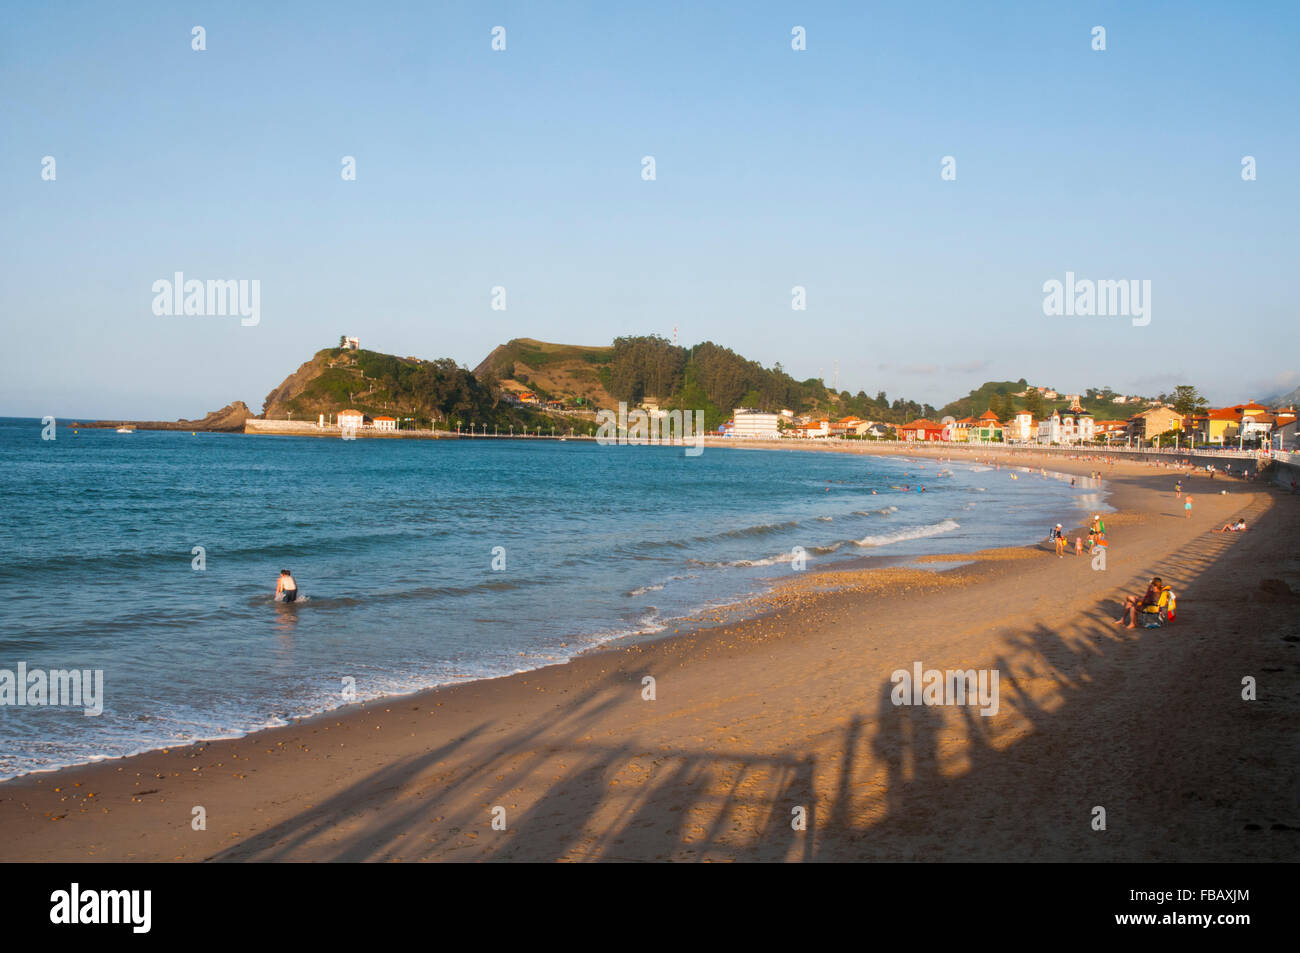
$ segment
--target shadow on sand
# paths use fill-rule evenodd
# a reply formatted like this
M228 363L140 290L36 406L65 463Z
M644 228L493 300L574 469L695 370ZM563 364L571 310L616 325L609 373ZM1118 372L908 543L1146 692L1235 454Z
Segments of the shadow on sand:
M1158 649L1159 639L1208 639L1219 633L1197 632L1196 604L1212 587L1214 563L1235 539L1208 533L1163 564L1132 573L1127 588L1138 593L1156 572L1175 585L1181 597L1178 629L1126 630L1112 624L1117 606L1099 604L1067 638L1041 625L1009 631L999 644L1000 715L984 719L974 707L894 706L888 679L878 685L861 711L844 711L834 732L807 751L750 752L702 742L697 750L655 745L652 741L596 741L605 714L626 699L634 676L616 671L542 723L491 736L491 759L477 765L464 755L466 746L487 741L495 726L485 723L437 750L384 766L331 798L216 855L215 860L288 860L308 847L313 857L344 861L399 859L677 860L1240 859L1237 848L1245 822L1211 775L1252 727L1228 687L1222 704L1211 711L1190 667L1171 666ZM1159 709L1161 726L1185 718L1188 727L1164 747L1143 714ZM489 811L497 804L508 806L508 831L492 831ZM1104 834L1090 827L1093 806L1105 806L1109 821ZM1123 733L1114 733L1116 705L1130 719ZM1253 525L1270 504L1262 500L1246 513ZM521 807L513 806L524 788L542 793ZM1217 726L1218 739L1197 741L1205 725ZM806 830L791 825L798 808L806 810Z

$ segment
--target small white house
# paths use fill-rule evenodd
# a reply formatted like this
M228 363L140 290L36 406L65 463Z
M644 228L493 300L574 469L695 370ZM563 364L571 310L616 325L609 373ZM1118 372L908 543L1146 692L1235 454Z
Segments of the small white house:
M337 416L338 425L341 429L348 430L358 430L363 426L364 418L364 414L358 410L350 409L346 409L339 412Z
M397 422L395 418L387 416L378 416L373 419L373 426L375 430L380 431L391 432L395 431Z

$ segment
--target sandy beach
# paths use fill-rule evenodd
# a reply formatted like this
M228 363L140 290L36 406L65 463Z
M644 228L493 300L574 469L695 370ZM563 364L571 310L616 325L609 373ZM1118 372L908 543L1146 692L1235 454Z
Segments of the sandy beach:
M1056 558L1046 545L952 556L962 565L786 574L772 593L743 607L744 619L596 650L564 665L359 705L239 739L185 746L0 783L0 858L10 861L981 860L1269 861L1300 857L1296 743L1300 727L1300 562L1295 545L1300 501L1262 483L1184 476L1196 509L1188 520L1173 493L1174 471L1149 465L979 451L978 456L1079 474L1101 469L1109 496L1107 567L1096 572L1087 557ZM986 717L974 706L895 705L891 673L923 667L998 671L999 711ZM1178 619L1167 628L1130 630L1114 624L1123 594L1139 594L1157 573L1178 593ZM1237 515L1249 521L1244 535L1212 532ZM1241 699L1246 676L1257 681L1257 701ZM1097 806L1105 809L1106 830L1092 829ZM192 827L195 807L206 814L206 830Z

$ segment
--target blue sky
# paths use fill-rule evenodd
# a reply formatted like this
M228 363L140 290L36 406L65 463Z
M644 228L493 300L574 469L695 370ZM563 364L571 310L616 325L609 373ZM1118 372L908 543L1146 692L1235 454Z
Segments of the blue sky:
M717 342L803 378L839 371L840 386L943 404L988 379L1026 379L1071 391L1094 385L1150 394L1190 381L1219 404L1295 387L1300 329L1290 286L1297 250L1300 5L1289 3L760 4L756 5L518 3L386 4L8 4L0 14L0 202L0 307L8 343L0 415L192 418L239 398L258 411L266 394L313 352L351 333L372 349L477 364L494 345L519 336L592 345L637 332ZM1044 316L1042 283L1070 271L1082 278L1151 280L1151 319ZM152 283L181 270L187 277L260 280L262 319L154 315ZM807 288L808 310L791 311L792 286ZM507 288L507 311L490 309L492 287ZM807 28L807 50L791 50L792 26ZM342 156L356 156L357 180L340 178ZM1241 180L1244 155L1257 158L1258 180ZM956 157L956 181L939 178L944 155ZM490 49L493 26L506 27L507 50ZM1107 51L1091 50L1093 26L1105 26ZM191 50L192 26L206 28L206 51ZM642 181L643 155L655 156L657 180ZM56 159L56 180L40 177L45 155Z

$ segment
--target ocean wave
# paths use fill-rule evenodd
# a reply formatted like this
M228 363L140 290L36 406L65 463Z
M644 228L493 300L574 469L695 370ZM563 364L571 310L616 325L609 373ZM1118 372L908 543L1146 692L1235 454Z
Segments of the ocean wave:
M891 505L880 509L868 511L853 511L853 515L863 516L882 515L889 515L898 511L898 507Z
M798 527L797 519L773 523L762 523L736 529L726 530L717 533L677 539L661 540L645 540L624 545L620 549L631 552L664 548L681 549L721 539L742 538L767 535Z
M796 527L799 522L795 520L790 520L777 523L765 523L734 530L725 531L712 536L696 537L697 541L704 542L714 538L733 538L764 535Z
M822 556L835 553L845 546L874 547L883 546L902 541L925 538L946 533L959 528L960 524L950 518L937 523L898 529L889 533L869 536L859 539L845 539L823 545L804 547L804 555L809 556ZM715 568L742 568L761 567L789 563L794 559L794 552L785 552L764 558L712 561L691 560L692 564Z
M692 564L713 568L743 568L768 566L791 562L795 556L791 551L766 558L752 559L744 559L729 561L706 561L692 560ZM818 548L814 548L811 552L816 552Z
M889 533L871 536L855 541L856 545L863 547L874 547L887 545L906 540L925 538L957 530L961 524L950 518L938 523L920 526L904 528Z

